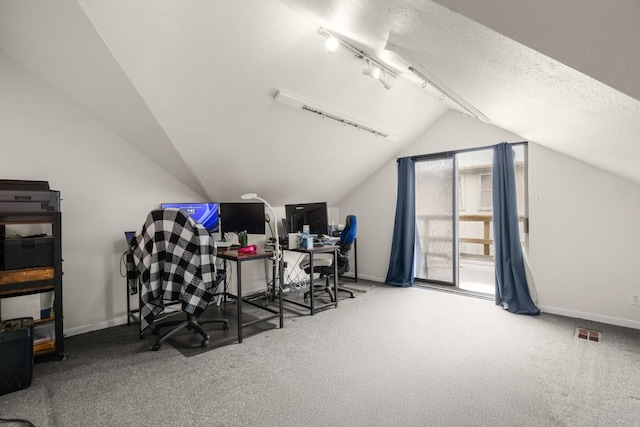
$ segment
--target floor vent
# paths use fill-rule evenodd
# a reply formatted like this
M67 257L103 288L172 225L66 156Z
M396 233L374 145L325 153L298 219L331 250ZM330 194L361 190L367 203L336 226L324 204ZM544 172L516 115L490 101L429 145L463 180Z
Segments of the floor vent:
M576 328L575 336L577 338L595 342L602 342L602 333L599 331L591 330L584 328Z

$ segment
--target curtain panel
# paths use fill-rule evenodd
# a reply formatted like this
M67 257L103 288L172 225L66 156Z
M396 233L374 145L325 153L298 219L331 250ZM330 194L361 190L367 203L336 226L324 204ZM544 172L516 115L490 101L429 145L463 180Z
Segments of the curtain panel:
M531 299L525 272L522 249L519 234L514 152L512 146L506 142L494 146L492 186L493 218L496 284L495 300L496 304L513 313L539 315L539 310Z
M415 162L412 158L407 157L398 159L398 177L397 200L392 243L390 261L385 283L393 286L408 287L413 286L415 277L414 270L414 263L416 239L415 179Z

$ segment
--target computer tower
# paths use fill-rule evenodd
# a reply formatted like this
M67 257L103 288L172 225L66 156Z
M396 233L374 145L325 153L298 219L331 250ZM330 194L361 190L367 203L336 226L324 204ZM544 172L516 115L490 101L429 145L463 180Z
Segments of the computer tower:
M32 318L21 318L1 321L0 322L0 395L2 395L29 387L32 381L33 357L33 333L34 323Z

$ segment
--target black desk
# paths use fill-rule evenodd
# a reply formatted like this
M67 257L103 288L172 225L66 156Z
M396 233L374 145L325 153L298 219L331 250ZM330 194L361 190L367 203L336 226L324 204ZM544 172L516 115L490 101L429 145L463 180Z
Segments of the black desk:
M333 307L338 308L337 286L338 282L337 276L337 254L338 246L334 245L327 245L329 246L315 247L309 249L295 248L283 248L286 250L308 254L310 261L310 281L309 285L310 289L310 303L309 305L285 298L281 298L285 301L309 309L312 316L317 312L325 310ZM318 307L315 306L313 287L314 277L314 254L318 253L331 253L333 257L333 263L334 269L333 280L334 294L336 297L334 302Z
M244 327L257 323L274 319L279 317L279 327L283 328L283 305L282 292L278 292L279 304L278 310L263 306L242 298L242 265L244 262L271 258L274 254L270 251L261 250L254 254L239 254L237 250L218 248L217 257L226 261L232 261L236 263L237 295L229 294L225 287L224 295L236 298L237 306L238 343L242 343L242 331ZM271 315L253 320L249 322L243 323L242 318L242 308L243 302L272 313ZM277 267L282 272L281 259L278 266L274 262L273 269L274 287L276 275L280 277L280 290L282 286L283 279L281 274L276 274Z

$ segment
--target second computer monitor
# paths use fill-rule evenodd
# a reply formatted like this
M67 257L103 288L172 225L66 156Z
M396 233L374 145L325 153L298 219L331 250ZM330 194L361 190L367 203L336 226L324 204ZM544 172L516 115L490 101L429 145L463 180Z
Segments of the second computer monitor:
M303 225L308 225L310 234L317 235L328 234L328 210L326 202L318 202L316 203L308 203L285 205L285 215L290 228L289 232L294 233L303 232Z
M265 212L264 203L245 203L241 202L237 203L223 203L220 203L220 216L221 228L223 233L235 233L246 232L249 234L265 234Z

